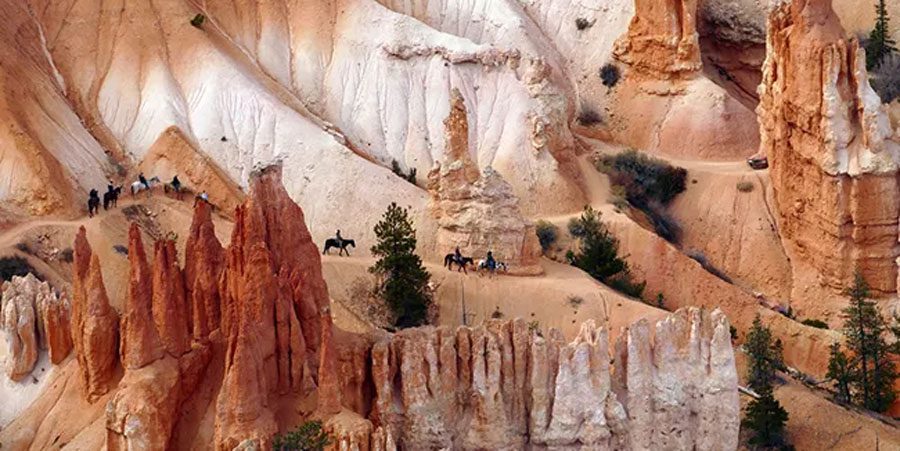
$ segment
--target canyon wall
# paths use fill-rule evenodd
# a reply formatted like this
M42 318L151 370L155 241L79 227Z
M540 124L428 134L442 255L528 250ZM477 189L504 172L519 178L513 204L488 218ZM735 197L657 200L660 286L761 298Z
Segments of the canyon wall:
M820 287L833 294L848 286L858 268L877 294L891 293L896 290L898 246L898 218L900 214L898 175L900 152L883 105L868 83L864 53L854 38L848 38L828 0L801 0L774 8L768 19L767 55L764 65L758 112L761 137L761 153L768 156L781 237L792 263L794 282L792 299L812 301L821 295Z

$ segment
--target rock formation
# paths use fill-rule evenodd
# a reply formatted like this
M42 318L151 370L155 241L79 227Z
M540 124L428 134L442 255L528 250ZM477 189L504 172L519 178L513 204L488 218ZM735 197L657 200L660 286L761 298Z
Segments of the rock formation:
M57 364L68 356L72 346L69 324L69 304L64 296L58 296L51 289L48 283L39 280L31 273L23 277L14 277L8 282L2 284L0 303L0 330L5 331L8 350L6 364L7 375L13 380L18 381L30 374L35 367L40 349L48 349L52 363Z
M72 343L79 363L84 395L91 403L109 391L113 375L113 371L118 361L118 342L119 318L115 310L110 306L103 280L98 256L94 254L87 241L85 228L81 226L76 237L74 248L72 321Z
M318 250L305 226L302 210L290 198L281 184L281 168L277 166L257 171L252 181L249 199L235 212L236 222L226 254L226 267L222 283L222 330L227 346L224 381L217 400L215 445L217 449L232 449L247 438L265 447L277 428L268 401L269 394L294 392L306 394L327 379L326 388L337 381L332 353L322 351L322 346L332 346L328 291L321 273L321 263ZM326 410L333 411L341 408L340 391L328 390Z
M493 322L478 328L422 328L406 330L377 342L372 351L372 375L377 393L372 418L376 430L371 437L372 449L383 449L388 438L401 448L514 449L528 446L603 449L737 449L739 414L737 378L728 322L719 311L711 313L685 309L656 324L653 339L647 321L640 321L621 334L614 354L609 352L607 331L587 321L575 341L566 345L557 331L551 330L544 336L521 321ZM616 367L611 373L610 358Z
M869 84L866 72L864 52L855 40L847 37L828 0L799 0L781 5L772 11L768 19L767 56L764 66L758 111L761 136L761 153L768 156L779 218L780 234L791 259L794 273L794 300L814 300L818 295L808 287L823 285L834 293L848 285L858 267L876 293L889 293L896 289L897 261L900 251L897 240L900 211L897 163L900 159L900 147L891 140L893 132L880 100Z
M205 202L196 202L190 231L186 241L185 255L192 257L185 260L184 277L187 297L190 301L193 339L198 340L208 336L211 331L218 329L221 319L220 307L221 303L219 281L225 266L224 250L215 233L211 215L211 206ZM204 256L198 259L194 256Z
M185 289L174 253L174 243L169 240L160 240L155 243L156 256L152 268L148 265L139 227L133 222L129 231L129 250L130 276L128 293L122 323L121 358L125 373L106 409L107 448L111 450L166 449L179 414L178 407L194 392L210 360L211 352L208 343L208 334L190 340ZM205 253L192 254L193 259L205 260ZM209 273L197 277L208 278Z
M700 50L697 29L697 0L635 0L635 13L626 34L617 41L614 53L617 58L639 73L655 79L668 79L689 78L695 76L701 70Z
M458 90L453 90L451 97L451 112L444 122L446 147L445 152L446 162L433 169L428 176L428 187L432 197L431 209L439 224L436 243L437 253L450 252L458 245L464 254L482 258L491 250L498 260L509 263L511 271L516 274L539 274L543 271L539 265L540 247L533 224L524 218L518 206L518 200L508 183L489 166L481 172L470 157L468 141L469 131L465 104Z
M152 311L153 297L152 277L150 267L147 262L140 230L136 223L132 223L129 232L128 258L130 265L130 271L129 288L121 324L121 334L120 353L122 364L126 369L138 369L163 357L165 350L154 322L149 320L153 315Z

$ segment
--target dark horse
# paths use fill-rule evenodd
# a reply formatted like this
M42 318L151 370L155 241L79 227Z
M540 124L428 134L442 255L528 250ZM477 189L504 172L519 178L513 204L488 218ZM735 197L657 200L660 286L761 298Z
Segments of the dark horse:
M103 203L104 211L111 207L117 207L117 201L122 189L122 186L119 186L103 194Z
M100 199L96 191L97 190L91 190L90 196L88 202L89 217L93 217L95 214L99 213Z
M454 253L450 253L445 256L444 261L444 266L451 270L453 265L454 264L458 265L458 273L461 269L467 275L467 265L474 265L474 261L472 257L461 257L458 259Z
M333 238L326 239L325 245L323 250L323 254L327 254L331 248L340 248L339 255L342 255L345 251L349 257L351 255L347 249L348 245L355 248L355 241L351 239L342 239L340 246L337 239Z

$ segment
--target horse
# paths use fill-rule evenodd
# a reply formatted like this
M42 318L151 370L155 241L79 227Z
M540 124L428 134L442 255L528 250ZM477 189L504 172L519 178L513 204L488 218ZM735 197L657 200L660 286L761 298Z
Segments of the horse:
M492 270L488 268L486 259L479 259L476 264L476 269L481 275L483 270L488 270L492 275L497 271L503 271L505 274L509 269L509 265L505 262L497 261L495 264L495 268Z
M474 261L472 257L461 257L458 259L454 253L450 253L445 256L444 261L444 266L450 270L452 270L453 263L454 264L458 265L458 273L461 269L467 275L467 265L474 265Z
M104 193L103 200L103 206L104 210L108 210L110 207L117 208L117 201L122 189L121 185L111 190Z
M131 192L132 198L138 193L144 190L152 190L153 187L161 183L161 181L157 175L147 180L147 185L145 185L140 181L136 181L131 184Z
M89 197L88 203L89 217L93 217L94 215L99 213L100 199L97 195L93 195Z
M355 241L351 239L342 239L340 245L339 244L337 239L333 238L330 238L326 240L323 251L323 255L328 254L330 248L339 248L339 256L346 252L348 257L350 255L349 251L346 249L348 245L355 248Z

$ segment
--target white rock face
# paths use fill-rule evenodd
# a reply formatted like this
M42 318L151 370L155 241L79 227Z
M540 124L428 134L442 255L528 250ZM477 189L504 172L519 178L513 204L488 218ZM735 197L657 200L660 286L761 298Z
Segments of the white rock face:
M738 382L728 323L721 311L681 310L656 324L654 337L647 322L641 320L622 333L614 357L615 372L611 372L608 332L588 320L574 341L566 345L557 331L551 330L544 336L521 321L493 321L477 328L422 328L405 330L376 343L372 353L372 370L377 394L372 419L375 429L386 431L371 436L372 449L385 449L385 434L403 449L519 449L530 446L558 449L682 449L737 450L740 412L737 388Z
M2 297L0 297L0 329L5 333L6 343L6 375L14 381L19 381L32 373L38 360L41 349L52 349L63 358L68 354L68 339L60 343L60 332L68 333L68 328L59 324L60 316L67 322L69 306L67 301L54 293L47 282L42 282L30 273L24 277L16 276L2 285Z

